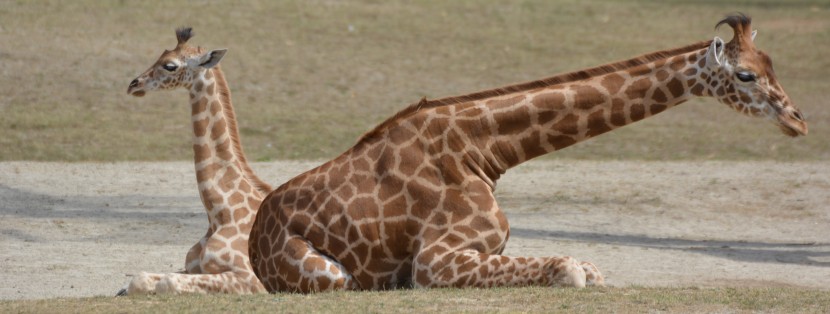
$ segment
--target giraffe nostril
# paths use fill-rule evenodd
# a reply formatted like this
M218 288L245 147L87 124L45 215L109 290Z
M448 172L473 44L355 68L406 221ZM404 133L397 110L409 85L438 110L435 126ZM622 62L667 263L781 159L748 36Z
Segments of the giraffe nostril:
M796 110L791 113L791 114L796 120L800 121L804 121L803 115L802 115L800 111Z
M130 84L129 87L134 87L138 86L139 82L138 79L134 79Z

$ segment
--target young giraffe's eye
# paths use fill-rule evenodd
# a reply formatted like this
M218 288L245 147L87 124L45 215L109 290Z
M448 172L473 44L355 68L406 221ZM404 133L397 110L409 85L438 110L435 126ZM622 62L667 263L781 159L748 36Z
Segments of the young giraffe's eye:
M168 71L172 72L176 70L179 67L176 64L172 63L168 63L164 65L163 64L163 68Z
M736 76L740 81L745 82L752 82L756 80L756 75L750 72L738 72L737 71Z

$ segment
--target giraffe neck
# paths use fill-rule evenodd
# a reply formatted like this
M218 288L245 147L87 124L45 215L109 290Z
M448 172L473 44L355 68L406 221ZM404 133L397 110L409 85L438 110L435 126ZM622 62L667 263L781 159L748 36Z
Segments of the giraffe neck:
M474 169L492 184L508 169L528 160L569 146L654 115L694 97L714 94L712 87L701 79L705 49L669 56L647 63L592 76L582 79L475 101L489 109L492 118L482 120L491 122L489 140L473 140L483 144L480 152L476 152L479 169Z
M194 83L189 86L193 128L194 132L193 145L196 173L200 195L208 211L223 208L228 208L234 205L230 203L247 201L243 199L238 201L230 197L232 190L237 189L245 193L253 193L259 201L271 190L270 186L255 175L248 164L239 139L237 125L228 87L223 74L218 66L196 75Z

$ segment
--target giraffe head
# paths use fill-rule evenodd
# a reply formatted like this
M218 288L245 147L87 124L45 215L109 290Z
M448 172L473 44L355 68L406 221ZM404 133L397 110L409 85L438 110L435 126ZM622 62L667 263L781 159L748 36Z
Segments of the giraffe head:
M131 82L128 88L128 94L139 97L143 96L149 91L164 89L171 89L179 87L190 88L195 80L200 79L207 70L216 66L228 50L224 49L206 51L200 47L188 46L187 41L195 35L190 27L176 29L177 45L173 50L165 50L154 64L147 70Z
M751 29L751 19L742 14L727 17L716 25L716 28L723 24L729 25L735 31L731 41L726 43L718 37L714 38L706 52L706 57L701 61L702 73L701 77L711 94L721 102L730 106L739 112L752 116L765 117L777 124L784 134L794 137L807 134L808 128L801 112L791 101L776 78L770 57L766 53L755 48L754 39L757 32Z

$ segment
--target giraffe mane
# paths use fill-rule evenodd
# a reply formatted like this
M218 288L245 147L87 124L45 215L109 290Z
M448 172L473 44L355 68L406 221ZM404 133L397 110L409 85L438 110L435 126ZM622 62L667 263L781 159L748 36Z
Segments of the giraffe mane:
M428 100L424 97L419 101L408 106L363 135L358 141L358 143L378 136L384 130L396 122L421 110L474 101L535 89L582 80L638 66L677 55L705 48L711 44L712 40L708 40L681 47L649 53L630 59L607 64L583 70L561 74L546 78L472 93L464 95Z
M247 159L244 153L240 139L235 114L231 100L230 91L223 73L218 65L209 71L213 72L216 82L216 86L219 97L223 107L223 112L226 117L227 125L231 142L233 146L232 148L240 162L245 177L249 179L254 184L256 189L266 194L272 191L271 186L260 179L253 171L248 164Z

